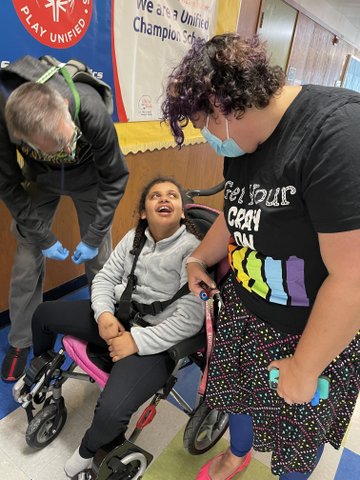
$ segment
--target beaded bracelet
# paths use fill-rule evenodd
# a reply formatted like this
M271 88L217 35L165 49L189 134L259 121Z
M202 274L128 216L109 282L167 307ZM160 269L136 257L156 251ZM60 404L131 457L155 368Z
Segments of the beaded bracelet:
M202 261L200 259L191 256L186 259L185 263L186 267L189 263L196 263L200 264L203 269L205 270L207 269L207 265Z

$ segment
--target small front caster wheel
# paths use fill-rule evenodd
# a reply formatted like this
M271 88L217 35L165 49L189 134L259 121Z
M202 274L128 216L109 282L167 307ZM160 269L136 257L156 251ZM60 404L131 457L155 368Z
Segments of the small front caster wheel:
M65 407L61 407L60 414L57 419L57 408L55 404L49 404L36 414L29 424L26 433L26 442L30 447L39 449L44 447L51 443L55 439L62 429L66 421L67 415L67 411Z

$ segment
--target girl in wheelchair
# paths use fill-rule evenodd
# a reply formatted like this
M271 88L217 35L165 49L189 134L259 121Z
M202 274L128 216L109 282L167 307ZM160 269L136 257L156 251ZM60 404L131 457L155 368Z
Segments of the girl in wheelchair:
M199 243L198 234L194 226L185 216L182 190L176 181L166 177L158 177L151 181L143 190L138 208L139 220L136 228L128 232L116 247L101 271L95 276L91 289L91 301L63 302L46 302L39 306L34 315L32 324L34 351L35 356L40 356L53 348L58 334L66 334L85 340L108 354L113 363L108 381L98 400L91 426L86 432L79 447L65 464L65 473L71 478L90 467L93 458L98 449L114 441L122 440L132 414L164 384L174 367L174 363L166 352L170 347L197 333L203 324L204 314L202 301L192 294L187 293L166 306L163 311L155 310L152 315L145 314L146 328L137 324L138 315L133 319L129 318L130 299L141 304L158 303L171 299L187 281L185 260Z

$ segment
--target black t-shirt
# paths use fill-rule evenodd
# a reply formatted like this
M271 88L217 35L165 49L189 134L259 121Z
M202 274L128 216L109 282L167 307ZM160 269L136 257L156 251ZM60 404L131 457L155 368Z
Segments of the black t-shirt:
M281 331L289 333L302 333L318 291L328 273L321 257L317 233L329 233L347 231L360 228L360 94L344 89L309 85L304 87L288 109L273 133L254 153L235 158L226 158L224 166L225 188L225 218L234 241L229 246L229 257L236 279L240 297L248 309L259 318Z

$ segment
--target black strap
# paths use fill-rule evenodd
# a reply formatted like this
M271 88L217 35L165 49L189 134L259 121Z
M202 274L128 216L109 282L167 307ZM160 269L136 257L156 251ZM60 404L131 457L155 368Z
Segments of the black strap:
M144 235L138 248L134 256L134 259L131 271L128 277L128 281L119 301L119 307L116 313L117 318L122 322L127 322L131 317L132 305L131 298L133 290L136 284L136 277L134 273L138 258L145 244L146 240L146 236Z
M135 311L140 313L141 315L145 315L149 314L154 316L162 312L165 308L178 299L190 292L189 288L186 282L175 294L171 299L164 301L156 301L150 304L143 304L133 301L132 304Z
M156 301L150 304L142 304L131 300L132 293L136 284L136 277L134 273L138 259L146 241L145 234L134 257L132 268L128 277L128 281L119 301L116 316L122 323L127 322L137 314L138 319L137 321L140 325L141 319L138 317L149 314L154 316L162 312L165 308L178 299L190 292L187 282L177 291L171 299L162 302Z

